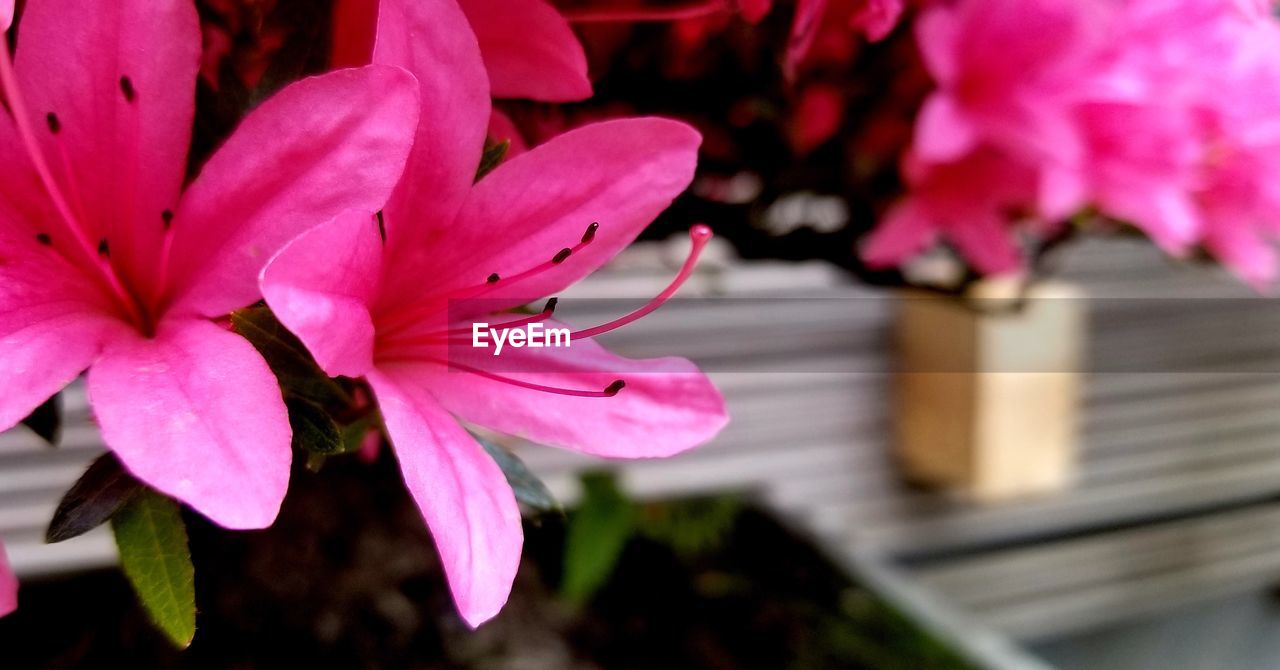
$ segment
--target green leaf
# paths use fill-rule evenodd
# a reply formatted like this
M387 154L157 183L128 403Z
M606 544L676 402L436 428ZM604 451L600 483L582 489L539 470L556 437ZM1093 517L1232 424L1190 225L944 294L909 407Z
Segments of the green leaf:
M305 398L321 404L348 404L350 399L345 391L318 366L303 344L278 321L273 313L264 305L233 312L231 316L233 328L253 345L265 359L278 379L286 394Z
M112 523L123 569L152 622L179 648L187 648L194 637L196 618L194 583L194 569L190 557L186 530L177 503L155 491L145 490L135 497L114 516Z
M108 453L95 460L81 477L66 493L60 502L46 531L45 542L54 543L77 537L103 524L113 516L127 503L144 490L143 485L127 473L113 454Z
M512 142L508 139L500 142L487 142L476 175L476 181L478 181L493 170L499 166L504 159Z
M60 394L55 394L34 410L29 416L22 420L22 423L51 446L56 446L60 438L62 422L62 414L60 398Z
M613 476L607 473L587 473L582 475L584 495L579 508L571 517L568 529L561 587L561 593L572 602L583 603L608 581L622 552L635 529L636 507L619 489Z
M338 426L323 407L307 399L298 397L289 397L285 400L293 435L293 445L308 452L327 456L342 453L344 449L344 443Z
M493 460L497 463L515 494L518 501L539 512L561 512L563 508L543 482L512 452L490 441L477 437L477 439Z

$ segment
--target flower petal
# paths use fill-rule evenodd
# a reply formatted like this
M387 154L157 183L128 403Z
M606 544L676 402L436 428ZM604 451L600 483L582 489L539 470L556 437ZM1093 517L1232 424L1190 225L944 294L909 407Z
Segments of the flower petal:
M678 358L631 360L613 354L592 340L574 340L568 348L504 349L497 374L547 386L584 390L602 390L619 378L627 385L614 397L575 397L526 389L443 366L423 366L420 374L434 396L451 412L475 424L542 443L604 457L625 458L667 457L710 441L729 421L723 399L709 379L691 362ZM450 361L482 368L493 365L491 350L455 347L450 350ZM547 328L565 326L547 321Z
M474 181L482 154L491 105L489 86L478 42L456 0L381 0L373 62L402 67L410 71L418 80L422 111L412 152L399 187L385 211L389 239L404 241L393 246L399 250L417 249L434 232L450 224Z
M433 275L445 278L438 291L483 283L492 272L507 277L550 260L560 249L576 245L591 222L600 222L593 243L553 269L485 297L491 310L504 301L511 305L522 304L566 288L605 263L629 243L690 184L695 169L700 135L686 124L658 118L639 118L596 123L565 133L499 166L476 185L455 225L448 230L447 242L424 249L416 267L431 268ZM408 268L396 266L399 281L417 283Z
M37 242L34 235L23 234L11 227L0 228L0 378L6 382L5 392L0 395L0 431L14 426L44 401L70 383L96 359L104 343L124 330L124 324L112 318L106 310L107 298L100 293L97 287L62 258L54 248Z
M518 567L523 537L519 510L513 494L500 469L473 438L419 385L413 375L404 369L375 370L368 378L379 404L406 483L434 537L456 603L463 618L474 628L496 615L507 599Z
M15 4L14 0L0 0L0 31L7 31L13 22Z
M172 319L162 323L155 338L130 337L110 345L88 374L88 394L106 443L133 474L155 488L186 503L224 527L235 529L264 528L275 519L287 487L291 458L291 431L278 383L261 357L248 342L208 321Z
M135 285L146 285L154 277L154 260L163 236L162 212L175 207L184 178L194 110L195 84L200 58L201 38L195 6L190 0L43 0L26 3L19 33L15 69L31 121L43 139L43 151L91 239L109 238L114 262ZM47 132L46 115L57 115L59 132Z
M184 196L173 223L175 239L170 265L173 281L168 292L175 311L214 317L256 301L259 296L257 277L272 255L295 236L348 210L373 212L381 208L402 172L417 119L416 86L413 78L399 68L368 66L310 78L287 87L249 115L234 134L212 158Z
M556 9L544 0L461 0L460 4L477 36L494 97L526 99L548 102L565 102L582 100L592 96L592 87L587 75L587 60L583 48L567 22Z
M374 326L367 306L374 297L381 271L382 247L377 220L367 212L351 211L305 233L292 242L273 259L262 275L262 292L268 304L283 324L302 340L323 370L333 376L362 377L373 365Z
M18 603L18 581L9 564L4 546L0 543L0 618L16 610Z

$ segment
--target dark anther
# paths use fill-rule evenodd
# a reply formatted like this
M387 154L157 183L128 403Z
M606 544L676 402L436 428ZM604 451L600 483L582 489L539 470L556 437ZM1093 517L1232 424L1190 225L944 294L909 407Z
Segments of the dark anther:
M110 255L110 251L108 241L105 237L99 243L97 249L99 255L103 257L107 257Z
M564 248L553 257L552 262L555 264L559 264L563 262L570 257L572 251L568 248Z
M544 308L543 313L547 315L551 315L555 310L557 306L558 302L558 297L551 297L547 302Z
M491 284L500 281L500 276L496 273L490 274L487 279L487 282Z
M136 98L136 92L132 80L127 76L122 76L119 82L120 88L126 101L130 103L134 102Z
M60 132L61 128L61 123L59 118L54 112L49 112L46 116L46 122L51 133L56 134Z
M165 230L169 230L172 225L174 217L174 213L170 210L167 209L161 212L161 217Z
M599 222L593 222L588 226L581 239L581 242L585 244L591 242L594 238L599 226Z
M37 242L45 246L49 246L52 244L52 240L50 236L46 233L37 233L36 238Z
M376 219L378 226L379 233L381 241L385 244L387 239L387 235L384 214L381 210L376 213Z
M604 391L607 396L612 397L614 396L626 386L625 380L618 379L611 383Z

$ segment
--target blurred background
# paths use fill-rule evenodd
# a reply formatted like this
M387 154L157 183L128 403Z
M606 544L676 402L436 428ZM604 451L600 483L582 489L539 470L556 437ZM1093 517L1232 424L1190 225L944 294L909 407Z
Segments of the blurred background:
M796 4L784 2L758 13L745 3L563 1L559 3L587 53L596 95L585 102L498 101L519 143L531 145L584 122L622 115L659 114L688 120L705 134L701 166L691 189L612 265L562 296L559 314L571 323L597 323L662 290L683 260L690 225L706 221L718 238L676 301L602 343L627 356L689 356L710 373L728 400L732 423L713 444L671 459L611 464L494 435L491 439L526 465L526 555L510 605L491 624L471 633L454 614L432 544L389 456L332 458L319 469L299 462L280 520L268 531L230 534L188 513L200 616L195 644L179 654L151 629L115 565L116 547L104 528L64 543L45 544L45 528L62 494L103 451L79 386L60 396L60 443L53 449L26 427L0 435L0 536L22 581L22 609L0 622L0 642L12 667L152 667L787 668L1280 668L1280 388L1280 308L1208 258L1173 260L1127 225L1104 226L1088 237L1073 225L1025 242L1028 264L1015 278L981 279L945 244L897 267L868 266L859 250L868 233L909 190L902 168L920 108L933 86L908 15L872 42L832 0L805 48L796 53ZM327 68L334 3L327 0L201 0L206 52L199 89L195 166L254 103L289 81ZM591 20L601 6L636 13L645 20Z

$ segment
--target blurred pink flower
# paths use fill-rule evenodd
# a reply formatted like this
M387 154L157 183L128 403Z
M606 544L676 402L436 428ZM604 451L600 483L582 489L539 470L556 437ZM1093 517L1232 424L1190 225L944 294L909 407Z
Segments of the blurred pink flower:
M868 264L881 267L896 265L942 240L949 241L973 267L985 274L997 274L1018 270L1021 265L1021 254L1013 236L1009 212L1024 211L1033 206L1035 195L1035 173L1033 168L1013 161L998 151L981 147L957 161L948 163L926 163L909 155L904 161L904 170L910 188L909 194L886 213L878 227L865 241L861 254Z
M824 33L851 32L861 33L867 40L874 42L884 39L899 22L905 9L905 0L797 0L783 67L789 75L793 77Z
M0 428L9 428L88 368L88 393L106 443L135 476L231 529L269 526L285 493L291 460L290 431L277 380L251 345L214 321L261 298L255 277L272 253L298 233L351 208L380 208L402 170L416 118L415 84L405 71L385 66L343 71L299 82L257 107L183 192L201 39L195 8L189 0L31 0L23 14L15 64L0 48L0 83L11 114L0 119L0 371L9 389L0 399Z
M567 132L503 164L473 185L489 120L490 96L481 54L454 0L383 0L373 61L404 66L420 77L422 118L405 176L384 211L382 227L365 212L352 212L301 236L277 256L263 273L263 294L282 322L301 338L328 374L366 378L377 398L406 483L433 534L460 613L474 627L494 616L506 601L518 565L522 539L520 515L511 490L499 468L455 418L543 443L608 457L653 457L673 454L709 440L727 421L721 396L696 366L682 359L632 361L612 355L590 339L644 313L574 334L571 348L506 350L502 361L519 369L506 375L493 371L488 350L478 350L474 360L452 347L468 319L480 317L510 326L548 320L551 310L525 318L467 311L482 296L486 311L512 308L565 288L604 263L626 245L692 181L700 136L682 123L657 119L616 120ZM670 295L692 268L692 261L653 306Z
M1108 217L1136 225L1171 255L1202 245L1246 280L1260 287L1275 277L1276 267L1270 240L1280 233L1280 190L1273 177L1280 165L1280 26L1263 3L1241 3L1236 0L1132 0L1122 3L998 0L962 0L925 9L916 26L919 47L937 86L918 116L913 147L916 162L927 164L930 184L951 174L973 190L967 209L986 210L987 195L971 175L954 169L976 153L996 152L1012 163L1027 165L1033 175L1033 210L1039 220L1059 221L1090 205ZM918 180L908 179L914 189L907 202L920 201ZM885 226L904 226L900 216L886 219ZM880 231L879 238L901 235ZM883 252L876 260L892 262Z

